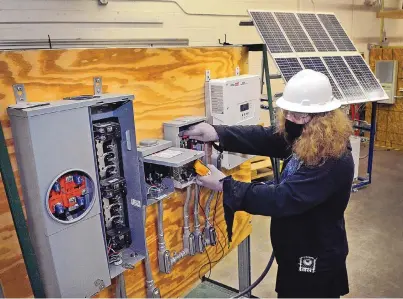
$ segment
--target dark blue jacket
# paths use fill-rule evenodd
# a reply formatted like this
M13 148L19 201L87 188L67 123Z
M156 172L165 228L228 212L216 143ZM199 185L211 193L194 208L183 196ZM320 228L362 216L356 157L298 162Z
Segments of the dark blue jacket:
M284 269L298 269L302 262L309 264L302 268L309 271L310 261L305 261L304 257L313 258L315 265L314 272L327 271L345 265L348 248L344 218L344 212L349 201L354 172L354 165L351 151L346 148L346 152L338 159L328 159L322 165L315 167L308 167L303 165L285 181L278 185L271 185L260 183L247 183L235 181L230 177L226 178L223 183L224 205L230 233L232 232L232 213L243 211L256 215L271 216L271 237L273 248L278 265ZM261 126L215 126L221 147L228 151L249 154L267 156L284 159L286 163L292 155L291 145L286 141L283 135L273 132L271 128L265 128Z

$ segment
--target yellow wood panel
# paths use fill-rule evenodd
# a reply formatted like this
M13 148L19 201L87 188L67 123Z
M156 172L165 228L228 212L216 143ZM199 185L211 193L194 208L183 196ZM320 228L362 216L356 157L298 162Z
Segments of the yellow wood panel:
M382 55L382 60L393 60L393 49L389 48L385 48L384 50L383 48Z
M377 112L377 120L376 124L377 126L377 130L385 131L388 125L388 115L389 111L379 110Z
M12 85L16 83L24 83L29 101L51 101L66 97L93 93L93 77L101 76L103 80L103 92L135 94L135 116L137 140L154 137L162 137L162 122L184 115L205 115L204 96L205 70L210 69L212 78L230 76L234 74L236 66L240 67L242 73L247 72L247 50L237 47L221 47L215 48L132 49L86 49L23 51L0 52L0 118L5 132L8 148L15 172L20 193L21 189L9 122L5 110L7 106L14 103ZM31 292L2 184L0 190L0 277L7 297L23 297L30 296ZM152 206L148 210L147 227L147 240L154 274L163 296L177 297L183 294L197 281L199 268L208 260L205 254L185 259L176 265L171 275L158 275L156 255L156 211ZM178 193L165 201L165 222L167 242L171 250L178 250L182 243L179 231L182 224L183 193ZM145 279L143 266L139 265L135 270L125 272L127 289L129 297L145 297ZM239 212L236 216L232 249L251 232L250 216ZM246 163L234 172L234 176L243 181L250 181L250 163ZM217 225L224 231L223 209L220 201L217 206ZM221 253L212 247L209 251L211 259L217 259ZM113 296L113 287L102 292L101 296ZM220 240L224 241L224 235L220 232ZM230 250L225 247L225 254Z
M392 133L388 133L388 142L389 140L392 144L397 145L401 148L403 144L403 134Z
M399 10L393 10L381 11L377 12L377 18L381 18L398 19L403 19L403 10L401 9L397 9Z
M403 48L399 48L395 49L394 47L393 52L393 58L394 60L398 60L398 78L403 78Z
M369 64L373 72L374 70L375 72L375 63L377 60L381 60L382 58L383 49L381 48L374 48L370 50L369 55Z
M390 111L388 115L388 132L392 133L403 134L403 113L401 112L396 112Z
M376 133L375 139L377 143L378 142L387 141L387 133L386 131L378 130Z

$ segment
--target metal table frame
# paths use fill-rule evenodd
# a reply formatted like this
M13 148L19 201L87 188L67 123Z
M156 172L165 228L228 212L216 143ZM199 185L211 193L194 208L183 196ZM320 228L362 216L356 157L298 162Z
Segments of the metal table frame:
M365 177L358 177L358 182L354 183L352 187L352 191L355 192L362 188L367 186L372 183L372 175L373 159L375 142L376 126L377 102L371 102L371 123L370 127L359 126L355 125L354 128L370 132L369 148L368 159L367 173Z

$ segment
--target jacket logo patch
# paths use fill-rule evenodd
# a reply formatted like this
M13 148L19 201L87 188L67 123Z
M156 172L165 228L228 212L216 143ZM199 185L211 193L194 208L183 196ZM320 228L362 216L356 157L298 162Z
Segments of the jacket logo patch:
M306 256L302 257L300 257L299 262L299 270L300 272L315 273L316 267L316 259L312 257Z

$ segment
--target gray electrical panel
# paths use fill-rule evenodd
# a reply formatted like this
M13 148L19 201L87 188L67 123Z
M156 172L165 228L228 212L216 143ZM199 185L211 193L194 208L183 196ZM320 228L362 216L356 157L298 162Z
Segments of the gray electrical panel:
M22 103L8 108L21 180L28 221L28 227L40 268L41 275L47 297L89 297L111 284L111 278L115 277L144 258L145 250L144 224L142 214L143 197L139 169L139 160L136 148L132 95L117 95L105 94L96 96L87 96L36 105Z
M398 60L382 60L376 61L375 70L375 76L379 81L389 98L390 99L379 101L377 103L388 104L393 104L395 103L397 87L398 64Z

